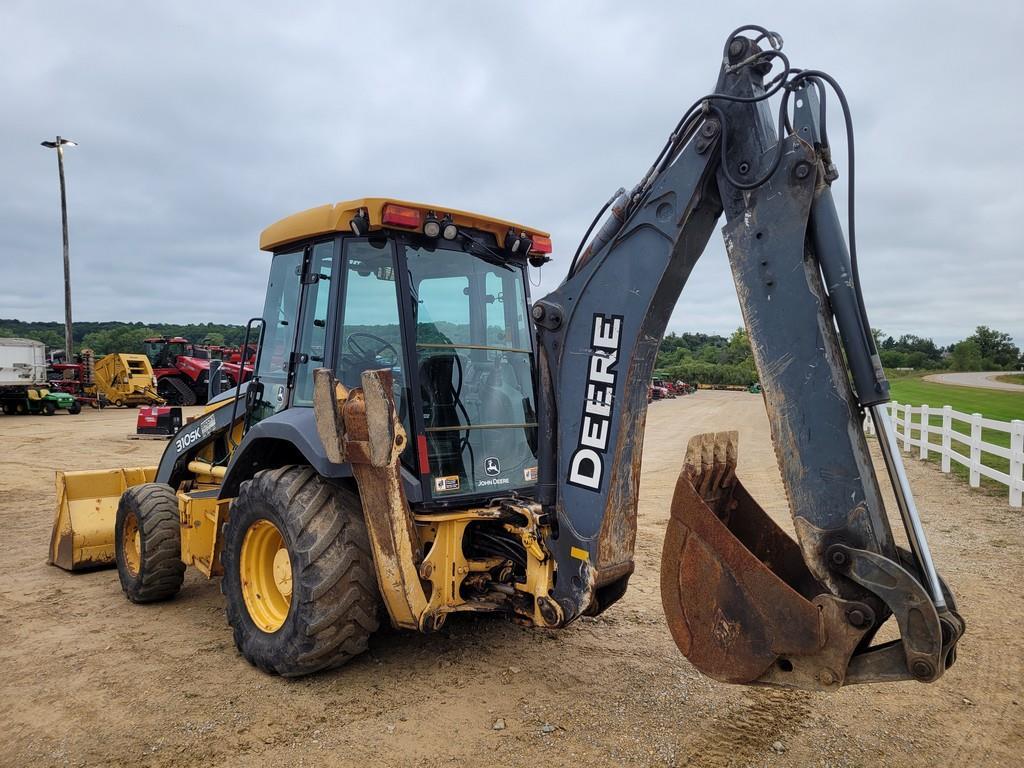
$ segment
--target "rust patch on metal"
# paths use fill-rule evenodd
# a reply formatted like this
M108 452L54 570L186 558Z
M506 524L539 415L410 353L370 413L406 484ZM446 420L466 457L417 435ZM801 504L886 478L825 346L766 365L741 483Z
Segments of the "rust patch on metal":
M598 537L597 557L594 565L597 569L596 580L598 586L609 583L620 576L613 577L611 573L632 572L637 528L637 502L639 489L647 407L645 386L626 386L624 396L618 404L621 410L617 418L624 437L618 441L611 466L609 494ZM639 355L635 355L627 373L627 382L634 382L636 369L649 369Z
M841 683L848 661L864 631L851 628L836 605L842 602L825 591L805 566L799 546L769 518L737 479L738 433L701 434L691 439L675 491L663 551L661 578L662 599L671 634L682 652L700 671L720 681L734 683L758 683L816 689L831 688Z
M325 449L328 459L333 463L340 464L346 460L343 437L345 432L343 408L348 398L348 389L334 377L332 370L325 368L318 368L313 371L314 387L313 407L318 434Z
M397 416L393 397L391 370L364 371L361 386L348 392L342 410L345 433L338 440L350 464L357 484L374 554L374 563L379 586L393 626L419 629L428 603L418 574L418 540L413 516L401 482L398 458L406 444L405 432Z

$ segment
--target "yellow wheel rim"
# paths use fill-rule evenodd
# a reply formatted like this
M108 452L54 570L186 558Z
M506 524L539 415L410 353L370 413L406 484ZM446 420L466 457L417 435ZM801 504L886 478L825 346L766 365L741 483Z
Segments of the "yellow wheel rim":
M124 521L122 539L122 549L127 568L132 576L138 576L141 562L141 538L137 518L134 513L128 513Z
M248 529L243 540L239 559L242 594L249 615L255 625L264 632L274 633L284 624L290 610L292 591L292 572L290 558L281 533L273 523L264 519L254 522Z

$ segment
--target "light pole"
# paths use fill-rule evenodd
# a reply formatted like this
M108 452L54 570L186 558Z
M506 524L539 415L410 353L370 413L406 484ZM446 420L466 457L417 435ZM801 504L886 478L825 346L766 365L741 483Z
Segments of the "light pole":
M72 313L70 279L68 228L63 151L63 146L77 146L76 142L63 138L58 135L55 141L45 140L41 142L42 146L57 150L61 200L63 248L65 317L65 345L66 363L73 363L72 352L73 347L72 326Z

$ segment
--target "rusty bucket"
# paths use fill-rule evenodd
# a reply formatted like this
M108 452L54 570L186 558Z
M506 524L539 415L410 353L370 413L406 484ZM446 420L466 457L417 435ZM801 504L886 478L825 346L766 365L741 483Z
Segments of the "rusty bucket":
M677 481L662 556L661 592L669 628L679 649L705 675L724 682L820 689L841 685L849 659L865 632L852 626L843 613L849 607L819 584L804 563L799 545L783 531L748 493L736 476L738 432L700 434L689 441L685 463Z

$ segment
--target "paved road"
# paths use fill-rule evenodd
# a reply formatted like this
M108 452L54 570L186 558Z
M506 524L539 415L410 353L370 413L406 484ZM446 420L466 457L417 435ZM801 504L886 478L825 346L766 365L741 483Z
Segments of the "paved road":
M951 385L976 387L1020 392L1024 392L1024 385L996 381L994 377L1005 374L1005 372L968 372L935 374L926 376L923 378L927 381Z

